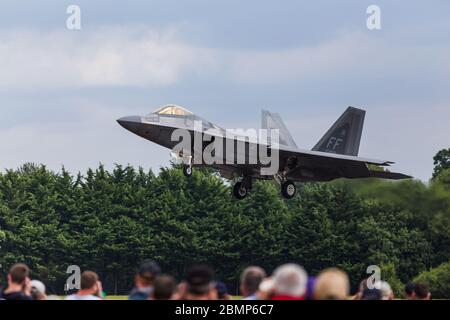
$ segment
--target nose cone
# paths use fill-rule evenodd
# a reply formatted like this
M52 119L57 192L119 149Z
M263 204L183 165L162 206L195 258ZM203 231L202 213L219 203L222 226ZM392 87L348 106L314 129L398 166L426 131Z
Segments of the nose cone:
M130 131L135 131L142 122L140 116L127 116L119 119L117 121L121 126Z

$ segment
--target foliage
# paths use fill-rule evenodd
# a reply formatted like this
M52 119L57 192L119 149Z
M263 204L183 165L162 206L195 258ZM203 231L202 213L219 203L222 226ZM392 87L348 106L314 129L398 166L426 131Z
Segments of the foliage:
M389 283L393 292L395 297L398 298L402 297L404 290L404 285L398 277L396 271L394 264L390 263L391 264L380 265L382 280L383 280Z
M434 163L433 179L440 175L443 170L450 169L450 148L446 149L444 149L439 151L434 157L433 159Z
M232 288L238 288L239 273L249 265L260 265L270 272L283 262L300 262L313 276L325 267L338 266L349 274L353 289L366 274L367 265L381 265L395 290L421 272L450 260L450 193L446 170L428 186L416 181L396 183L369 181L326 183L307 183L298 186L298 196L288 201L281 199L278 185L272 182L255 182L252 195L241 201L233 199L229 185L211 171L194 170L193 176L187 179L178 168L164 168L157 174L128 166L118 166L108 171L102 165L75 176L63 169L57 174L39 165L27 164L16 170L8 170L0 175L0 277L4 280L9 267L16 262L25 262L31 266L34 277L44 281L51 292L63 294L67 266L75 264L98 272L109 294L126 294L132 285L133 274L140 261L150 257L159 262L165 271L181 278L188 266L196 262L205 262L215 267L218 276Z
M417 276L414 280L414 282L423 282L428 284L430 288L430 292L432 293L432 298L445 299L450 299L450 261L445 263L444 263L437 267L424 272Z

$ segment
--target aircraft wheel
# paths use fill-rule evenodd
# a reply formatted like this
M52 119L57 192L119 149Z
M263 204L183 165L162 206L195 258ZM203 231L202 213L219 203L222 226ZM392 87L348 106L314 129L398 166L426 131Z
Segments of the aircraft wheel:
M188 165L184 165L183 168L183 174L187 177L193 176L192 175L192 166Z
M281 188L282 194L285 198L290 199L294 197L296 192L296 187L294 183L292 181L288 180L281 185Z
M235 184L233 190L234 197L240 200L245 198L248 194L248 189L246 186L242 185L244 184L240 181Z

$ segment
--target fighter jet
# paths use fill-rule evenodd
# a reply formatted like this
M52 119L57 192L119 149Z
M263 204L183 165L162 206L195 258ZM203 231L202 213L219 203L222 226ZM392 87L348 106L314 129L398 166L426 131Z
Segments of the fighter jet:
M233 193L237 199L244 199L252 189L252 182L256 179L273 179L280 185L281 193L284 197L290 199L296 194L296 182L315 181L329 181L339 178L355 179L360 178L406 179L412 177L407 175L388 171L383 168L389 166L394 162L358 157L359 148L365 115L365 110L349 107L345 111L311 150L307 150L298 148L284 123L278 114L262 110L262 128L268 132L273 129L278 133L276 142L270 140L271 136L264 142L256 141L237 135L231 137L225 134L226 130L196 115L184 108L176 105L166 105L145 116L127 116L117 120L122 127L141 137L172 150L171 154L183 163L183 172L186 177L192 176L192 167L211 167L217 170L223 178L235 181ZM252 150L261 150L264 146L267 150L267 156L277 155L276 159L277 166L272 174L263 174L262 169L268 165L260 159L250 163L248 154ZM220 140L219 137L225 140L213 153L218 152L221 161L210 163L201 162L202 153L209 149L211 152L211 145ZM180 130L188 134L189 146L175 150L180 141ZM200 137L200 149L195 148L195 137ZM232 159L224 159L227 152L232 152ZM243 144L244 148L236 147L239 143ZM179 138L174 140L174 134ZM242 161L235 161L238 157Z

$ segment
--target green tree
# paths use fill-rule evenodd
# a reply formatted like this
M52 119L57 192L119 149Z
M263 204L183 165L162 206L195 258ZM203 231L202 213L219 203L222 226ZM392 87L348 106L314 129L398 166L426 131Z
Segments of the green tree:
M433 298L444 299L450 299L450 261L445 263L444 263L437 267L424 272L418 275L414 280L415 283L423 282L429 284L431 294Z
M441 172L442 171L446 169L450 169L450 148L446 149L443 149L438 152L433 158L434 168L433 175L433 179L437 177Z

